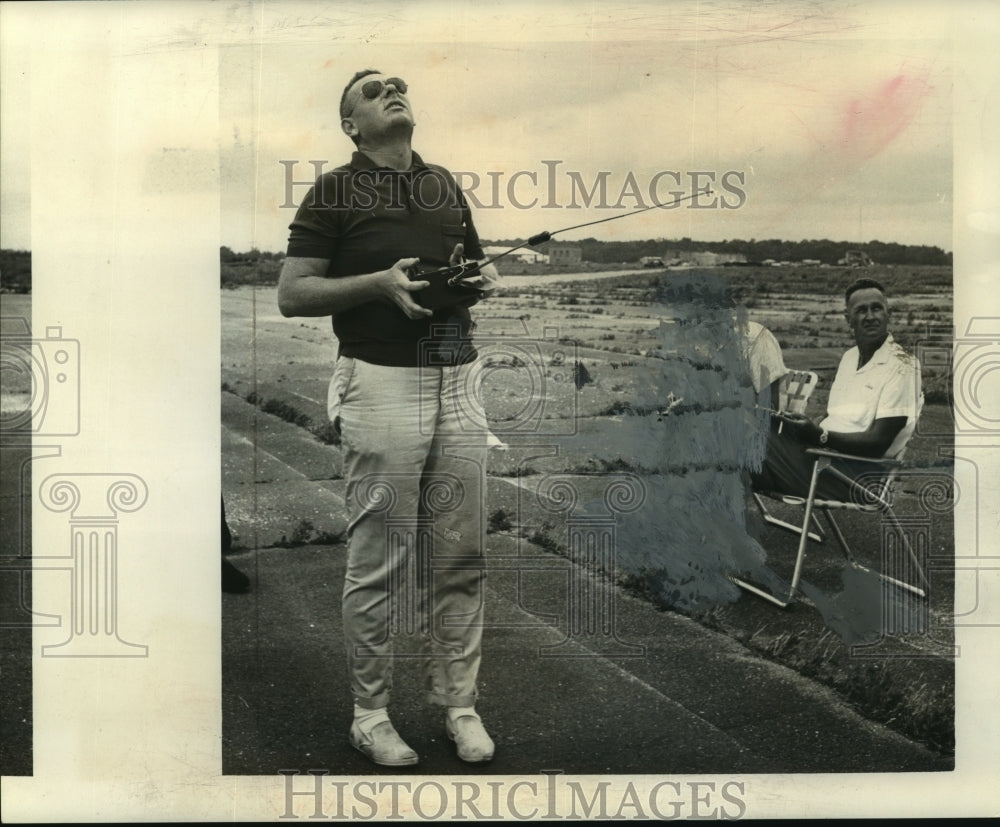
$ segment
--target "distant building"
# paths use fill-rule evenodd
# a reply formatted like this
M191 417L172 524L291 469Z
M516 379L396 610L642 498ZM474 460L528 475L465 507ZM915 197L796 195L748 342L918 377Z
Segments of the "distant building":
M662 258L657 256L645 256L640 258L640 264L644 267L661 267L665 266Z
M550 245L549 250L549 263L554 266L574 265L582 263L582 248L578 246L562 243L555 243Z
M733 253L721 253L706 251L680 251L668 249L661 258L667 265L688 264L707 267L728 264L745 264L747 260L745 254Z
M522 249L510 253L504 256L504 260L510 262L516 262L530 264L543 264L548 263L548 256L542 253L532 249ZM486 258L492 258L501 255L511 248L492 245L484 247L484 254Z
M870 266L874 263L867 254L859 250L848 250L843 258L838 261L839 265L855 267L863 267Z

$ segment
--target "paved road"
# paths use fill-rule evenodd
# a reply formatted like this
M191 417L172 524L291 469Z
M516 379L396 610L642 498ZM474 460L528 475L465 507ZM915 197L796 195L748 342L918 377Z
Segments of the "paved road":
M537 553L532 571L511 560L523 549L512 535L491 534L488 549L487 621L479 708L498 745L496 758L482 773L523 774L557 769L569 774L945 771L953 762L861 717L832 692L790 670L756 656L729 637L616 590L605 594L614 610L611 634L568 634L567 595L594 594L602 588L559 556ZM350 707L339 622L339 595L345 560L344 544L334 541L346 526L336 449L322 445L300 429L261 414L255 418L256 474L248 474L246 422L255 415L238 397L224 393L224 487L236 534L246 549L232 559L253 577L254 589L246 595L223 595L224 774L274 774L280 769L322 768L343 775L379 773L346 744ZM421 703L418 640L402 637L392 713L399 729L421 756L420 774L469 773L444 737L440 715ZM291 545L292 534L307 544Z

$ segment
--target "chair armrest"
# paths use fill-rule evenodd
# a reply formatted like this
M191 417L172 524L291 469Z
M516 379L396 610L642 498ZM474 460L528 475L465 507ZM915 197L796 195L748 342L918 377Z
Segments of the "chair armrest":
M887 457L871 457L848 454L824 448L807 448L806 453L816 456L824 456L832 458L866 462L892 468L893 467L901 467L904 463L900 460Z

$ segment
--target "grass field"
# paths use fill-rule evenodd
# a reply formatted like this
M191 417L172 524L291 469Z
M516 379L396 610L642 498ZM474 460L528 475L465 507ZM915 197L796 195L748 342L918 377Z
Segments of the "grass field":
M891 296L895 337L922 357L926 406L907 455L912 471L897 486L896 511L921 522L927 552L937 563L930 601L917 606L881 590L875 580L847 569L835 551L810 557L803 603L785 612L737 590L721 574L751 548L766 549L767 565L787 578L796 541L789 534L756 527L754 541L745 544L746 502L738 466L745 461L745 390L728 372L718 339L728 313L717 307L693 311L703 296L671 292L669 285L707 276L715 287L728 281L746 304L748 317L769 327L780 340L788 367L815 370L821 378L809 412L821 416L839 357L851 343L842 312L842 288L860 272L837 268L806 268L800 273L741 268L700 274L669 271L509 277L497 294L474 308L480 354L487 368L482 393L491 427L509 449L490 453L489 530L513 536L553 554L568 555L566 517L553 516L536 495L547 479L570 480L585 504L596 504L609 481L639 479L649 509L618 518L616 575L620 585L668 610L683 612L736 638L752 650L832 686L865 713L945 753L953 750L954 687L948 622L953 613L953 516L949 507L926 510L925 494L932 489L950 502L952 421L946 352L951 340L951 280L943 268L868 268L863 272L898 288ZM337 442L325 414L327 385L336 349L328 319L285 319L278 314L274 287L223 290L223 389L329 443ZM847 536L874 569L881 564L870 518L849 517L842 522Z

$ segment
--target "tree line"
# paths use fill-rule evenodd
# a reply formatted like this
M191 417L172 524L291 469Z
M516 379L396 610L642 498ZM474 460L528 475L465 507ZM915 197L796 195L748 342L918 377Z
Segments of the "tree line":
M842 241L820 240L787 241L778 239L758 240L727 240L716 242L699 242L686 237L678 240L652 239L635 241L605 241L589 238L568 243L581 247L582 261L600 264L633 263L644 257L683 256L695 252L708 252L743 255L749 263L758 263L771 259L777 261L815 260L825 264L836 265L849 250L857 250L868 256L874 264L952 266L952 253L935 246L902 244L875 240L860 244ZM237 252L226 246L220 246L220 259L224 284L232 285L275 280L285 256L283 252L262 251L255 248L245 252ZM31 291L31 251L0 249L0 291L26 293ZM510 247L524 243L524 239L483 240L484 245ZM546 253L553 241L535 248Z
M580 247L582 260L599 263L634 262L644 257L683 256L696 252L709 252L744 256L749 263L760 263L768 260L783 261L815 260L825 264L836 265L850 249L865 253L876 264L948 266L952 264L952 253L935 246L902 244L875 240L864 243L856 243L826 239L792 241L777 239L751 240L696 241L686 237L677 240L657 239L630 241L602 241L590 238L565 243ZM524 239L504 239L484 243L504 247L512 247L522 243ZM546 253L549 243L535 248Z
M582 260L598 263L636 262L645 257L661 257L667 255L682 257L697 252L743 255L749 263L760 263L768 260L783 261L815 260L825 264L835 265L851 250L861 251L877 264L948 266L952 265L952 253L935 246L902 244L875 240L860 244L825 239L792 241L778 239L756 240L696 241L686 237L677 240L653 239L630 241L603 241L591 238L566 243L581 247ZM228 264L253 264L259 262L281 262L285 253L262 251L255 248L247 252L235 252L225 245L220 250L220 262ZM485 246L514 247L524 243L525 239L483 240ZM553 241L533 248L546 253Z

